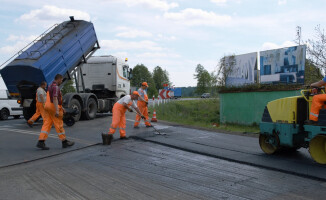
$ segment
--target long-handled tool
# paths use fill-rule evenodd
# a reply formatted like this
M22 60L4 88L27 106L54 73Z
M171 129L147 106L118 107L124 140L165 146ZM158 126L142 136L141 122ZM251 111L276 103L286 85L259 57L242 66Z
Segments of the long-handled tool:
M157 132L154 134L161 135L166 135L166 133L162 133L153 126L152 125L153 129Z
M159 131L152 125L151 127L154 129L156 133L154 134L161 135L166 135L166 133L162 133ZM134 110L135 110L138 115L143 116L143 115L133 108L131 109Z

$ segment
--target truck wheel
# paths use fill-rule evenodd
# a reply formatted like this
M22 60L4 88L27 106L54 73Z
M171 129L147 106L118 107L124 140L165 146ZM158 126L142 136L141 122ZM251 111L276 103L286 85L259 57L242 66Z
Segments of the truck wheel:
M14 119L19 119L20 117L20 115L14 115Z
M75 121L75 122L79 121L79 120L81 116L81 107L80 102L76 99L72 99L70 102L68 107L72 109L78 110L78 114L77 114L74 116L73 117Z
M4 108L0 111L0 116L2 120L7 120L10 114L8 109Z
M95 99L94 98L90 98L89 100L88 98L87 104L86 111L82 113L82 118L86 120L91 120L95 118L96 117L97 109L97 104Z

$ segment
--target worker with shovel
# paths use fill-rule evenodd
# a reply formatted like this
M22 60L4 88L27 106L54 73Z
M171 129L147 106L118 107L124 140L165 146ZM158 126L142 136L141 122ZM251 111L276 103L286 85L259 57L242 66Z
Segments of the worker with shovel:
M145 119L144 119L146 127L152 127L151 123L149 122L148 109L148 96L146 90L148 87L148 86L147 82L143 82L141 87L138 89L139 97L137 103L138 109L139 107L140 112L144 117L145 115ZM141 119L141 115L137 114L136 117L134 125L134 128L139 128L139 126Z
M102 133L103 146L104 145L110 145L113 138L113 135L118 127L119 127L120 137L120 139L127 139L126 134L125 127L126 129L126 122L125 113L127 110L131 112L132 112L131 106L143 119L145 118L141 113L134 101L138 99L139 95L138 91L134 91L131 95L127 95L122 98L115 103L113 107L112 114L112 121L111 126L108 133Z

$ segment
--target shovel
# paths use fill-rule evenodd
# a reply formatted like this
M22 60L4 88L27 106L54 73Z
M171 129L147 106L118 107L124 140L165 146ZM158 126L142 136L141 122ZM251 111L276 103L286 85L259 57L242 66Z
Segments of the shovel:
M156 133L154 134L159 135L166 135L166 133L162 133L159 131L152 125L151 127L153 128ZM135 112L139 115L141 116L143 115L138 112L134 109L133 108L131 109L136 111Z

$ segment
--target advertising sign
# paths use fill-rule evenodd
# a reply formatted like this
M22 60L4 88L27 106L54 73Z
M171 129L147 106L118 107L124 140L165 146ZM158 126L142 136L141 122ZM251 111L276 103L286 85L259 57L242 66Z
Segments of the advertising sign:
M306 57L306 45L299 45L301 46L296 46L265 51L260 52L260 83L269 83L276 84L280 83L291 84L297 83L300 84L304 84L305 57Z
M240 86L246 84L251 84L255 82L254 71L257 64L257 53L255 52L253 53L245 54L241 55L237 55L232 58L233 57L227 57L226 60L226 69L227 71L226 86ZM230 62L234 62L231 65Z

